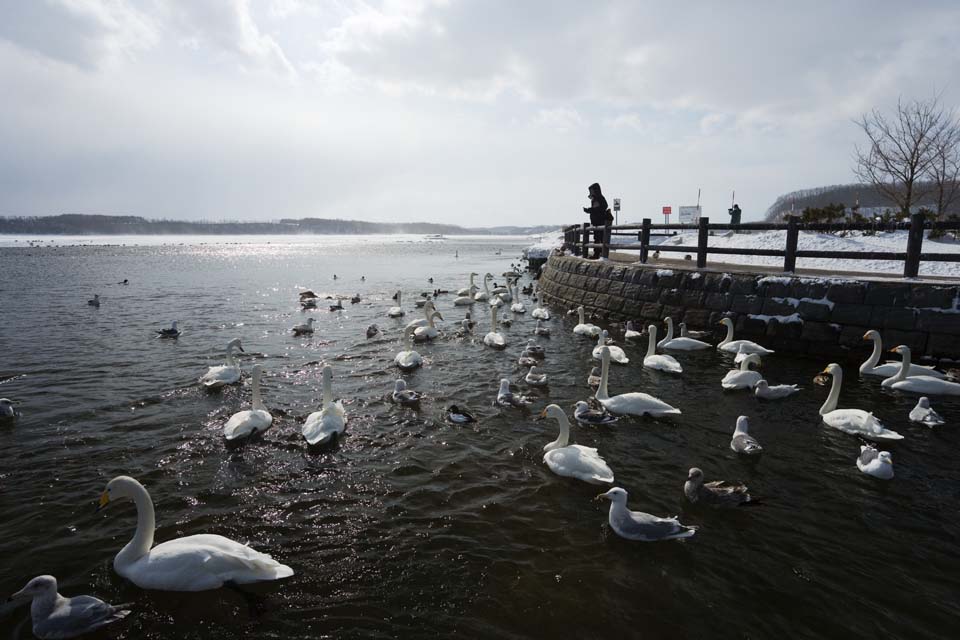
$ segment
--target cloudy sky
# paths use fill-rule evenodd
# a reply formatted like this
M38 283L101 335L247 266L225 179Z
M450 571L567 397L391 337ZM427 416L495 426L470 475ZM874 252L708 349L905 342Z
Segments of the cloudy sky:
M304 216L449 222L476 225L581 222L587 184L599 180L608 198L620 196L627 220L659 214L661 205L694 204L700 187L705 215L725 220L733 189L747 219L759 217L779 194L800 188L852 181L851 153L860 136L852 120L864 110L942 91L949 105L960 104L960 2L940 2L583 2L579 0L0 0L0 215L42 215L69 212L131 214L155 218L264 220Z

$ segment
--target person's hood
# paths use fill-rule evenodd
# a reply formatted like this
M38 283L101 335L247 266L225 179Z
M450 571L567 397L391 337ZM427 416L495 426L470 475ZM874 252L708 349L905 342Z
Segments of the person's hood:
M592 183L588 188L589 193L593 195L602 195L601 189L599 183Z

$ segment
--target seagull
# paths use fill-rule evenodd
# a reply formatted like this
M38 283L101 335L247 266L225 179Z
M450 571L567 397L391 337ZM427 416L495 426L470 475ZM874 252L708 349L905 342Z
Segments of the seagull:
M523 356L541 359L545 358L545 350L542 346L535 344L531 341L528 341L528 343L521 354Z
M405 381L401 379L397 379L395 384L395 388L391 395L394 402L405 406L411 406L418 405L423 396L422 394L412 390L407 390Z
M496 404L503 407L523 407L533 403L526 395L514 394L510 391L510 381L505 378L500 380L500 386L496 400Z
M618 417L608 413L605 409L597 410L590 409L588 403L584 401L579 401L575 404L574 417L579 424L600 425L612 424L617 421Z
M890 452L886 451L879 451L871 445L861 445L861 451L856 462L857 468L863 473L879 479L889 480L894 477L893 461Z
M707 483L703 483L703 472L698 468L694 467L689 470L688 478L684 485L684 493L690 503L719 507L731 507L740 506L751 501L751 497L746 486L727 484L723 481L714 481Z
M536 326L533 330L534 335L549 336L550 334L550 329L547 327L542 327L542 320L537 320Z
M95 294L93 299L87 301L87 305L99 308L100 306L100 302L99 295Z
M166 329L156 330L159 338L174 339L178 338L182 334L178 328L178 321L173 321L171 327Z
M372 324L367 327L366 332L366 336L368 339L373 337L380 333L380 330L377 324Z
M314 330L313 325L316 320L312 317L307 320L307 323L298 324L292 328L294 335L313 334Z
M66 598L57 593L57 579L49 575L41 575L30 580L25 587L11 596L10 600L32 598L31 613L33 634L42 640L68 638L76 637L120 620L129 614L131 610L122 608L128 605L111 605L95 597L87 595Z
M535 373L536 367L532 366L524 378L527 383L533 386L546 386L548 383L546 374L539 373Z
M930 405L928 397L920 397L916 406L909 412L909 419L913 422L921 423L929 427L945 424L943 419Z
M338 299L335 305L330 305L329 308L330 311L339 311L343 310L342 301L343 300Z
M734 452L750 456L757 456L761 454L763 450L759 443L748 432L749 425L747 416L739 416L736 423L735 431L731 440L730 447Z
M593 367L588 375L587 382L588 386L595 389L599 387L601 379L600 367Z
M682 525L677 518L660 518L647 513L629 510L626 505L627 497L627 492L619 487L614 487L605 493L598 495L595 499L608 498L611 502L608 519L611 529L620 537L631 540L650 542L691 537L695 534L697 527Z
M754 384L754 392L757 398L768 400L785 398L799 391L798 385L779 385L769 386L765 379L761 379Z
M14 418L20 416L20 412L15 409L15 402L7 398L0 398L0 418Z

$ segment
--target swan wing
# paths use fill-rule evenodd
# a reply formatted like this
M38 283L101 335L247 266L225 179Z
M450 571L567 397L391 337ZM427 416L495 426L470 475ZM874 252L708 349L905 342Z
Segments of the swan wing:
M572 445L548 451L544 456L544 461L555 474L565 477L572 477L593 484L613 483L614 479L613 472L595 449L578 445Z
M670 350L682 350L686 351L710 348L712 345L695 339L683 337L678 337L661 344L662 348Z
M858 435L871 440L900 440L904 437L895 431L886 429L878 419L871 413L858 409L837 409L822 415L822 419L827 425L849 434Z
M631 392L629 393L621 394L605 399L598 399L605 408L612 413L618 414L662 416L669 415L682 415L680 410L648 394L640 392Z
M960 383L952 382L938 378L923 375L919 376L915 376L911 375L905 379L893 384L892 388L902 391L938 395L960 395Z
M227 440L233 440L251 435L257 432L261 432L266 430L272 425L272 415L268 412L264 410L246 410L235 413L224 426L224 435Z
M228 365L221 365L208 368L208 372L200 378L200 382L208 387L219 386L229 384L234 384L240 380L240 368Z
M643 363L645 367L672 373L682 373L682 367L676 359L670 356L656 354L654 355L645 357Z

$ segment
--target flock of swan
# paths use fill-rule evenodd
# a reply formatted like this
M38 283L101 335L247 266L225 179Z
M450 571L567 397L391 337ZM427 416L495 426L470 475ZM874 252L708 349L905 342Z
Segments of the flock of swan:
M106 485L98 510L120 500L132 500L138 513L134 537L116 554L113 564L116 573L144 589L192 592L218 588L228 582L241 584L281 579L293 575L293 569L246 545L216 534L196 534L154 544L155 516L153 503L147 489L134 478L119 475ZM735 355L737 365L719 381L723 390L751 390L758 398L772 400L787 398L799 390L797 385L771 385L752 367L774 352L750 340L735 340L732 320L722 319L727 336L715 346L696 337L680 324L680 336L675 337L672 318L666 317L666 335L658 341L657 325L649 325L642 367L673 375L682 375L684 369L675 356L657 353L658 349L678 353L708 349ZM586 322L584 308L579 306L572 335L597 340L590 356L600 362L600 372L591 371L587 384L596 389L589 401L577 401L573 417L580 425L613 425L623 416L679 417L682 410L639 390L610 395L609 374L611 363L626 367L630 361L623 349L613 344L607 330ZM32 598L33 633L41 638L72 638L124 618L130 611L90 596L60 597L54 576L37 576L12 598ZM890 350L900 355L902 361L881 363L882 346L878 331L868 331L863 338L874 342L873 353L858 371L864 376L884 376L882 387L924 395L909 415L911 421L931 426L945 422L931 407L927 395L960 395L960 385L937 370L912 364L910 349L902 345ZM539 417L557 420L559 436L543 447L543 462L554 474L597 485L613 485L616 476L597 449L571 443L571 423L565 411L558 404L548 404ZM675 517L660 517L627 508L627 491L614 485L596 498L610 500L608 519L611 530L627 540L654 541L689 538L698 528L683 524ZM520 274L507 274L507 286L490 289L491 274L484 275L482 292L475 284L472 272L468 286L458 291L453 306L470 307L481 302L489 305L490 326L481 343L494 350L504 350L508 339L500 330L499 311L502 307L518 317L528 312L515 287ZM902 440L904 436L887 428L869 411L855 408L837 409L843 378L841 366L832 362L821 373L832 377L831 390L819 413L825 425L874 442ZM345 431L348 419L342 403L334 399L332 367L323 366L320 409L308 415L302 425L302 435L309 446L327 445ZM428 343L442 334L435 322L444 319L429 297L422 304L423 316L403 326L403 344L393 363L403 374L424 366L415 344ZM265 432L274 421L261 396L262 366L251 369L251 408L233 414L222 427L225 441L235 441ZM690 468L683 492L688 502L718 507L739 506L753 500L746 486L718 481L706 482L700 468ZM242 374L236 354L244 351L239 337L226 345L226 364L211 367L198 379L202 388L215 389L241 382ZM863 444L855 465L864 473L883 479L893 478L892 454ZM547 385L547 375L536 368L546 355L544 347L528 340L517 363L529 369L523 379L532 387ZM739 416L729 445L740 456L758 457L764 449L749 432L748 416ZM507 408L527 408L534 400L511 390L510 380L502 378L494 404ZM389 398L401 406L416 406L423 396L399 377ZM533 335L549 335L550 311L537 305L529 314L536 322ZM446 419L453 424L466 424L477 420L466 410L453 405L446 409ZM18 414L11 399L1 398L0 418L15 418ZM392 318L403 318L402 291L384 314ZM457 332L469 336L476 324L468 310ZM313 333L313 318L290 329L296 336ZM156 332L159 338L175 338L181 335L177 323ZM626 340L640 340L645 335L628 326ZM367 337L380 333L376 325L370 325Z

